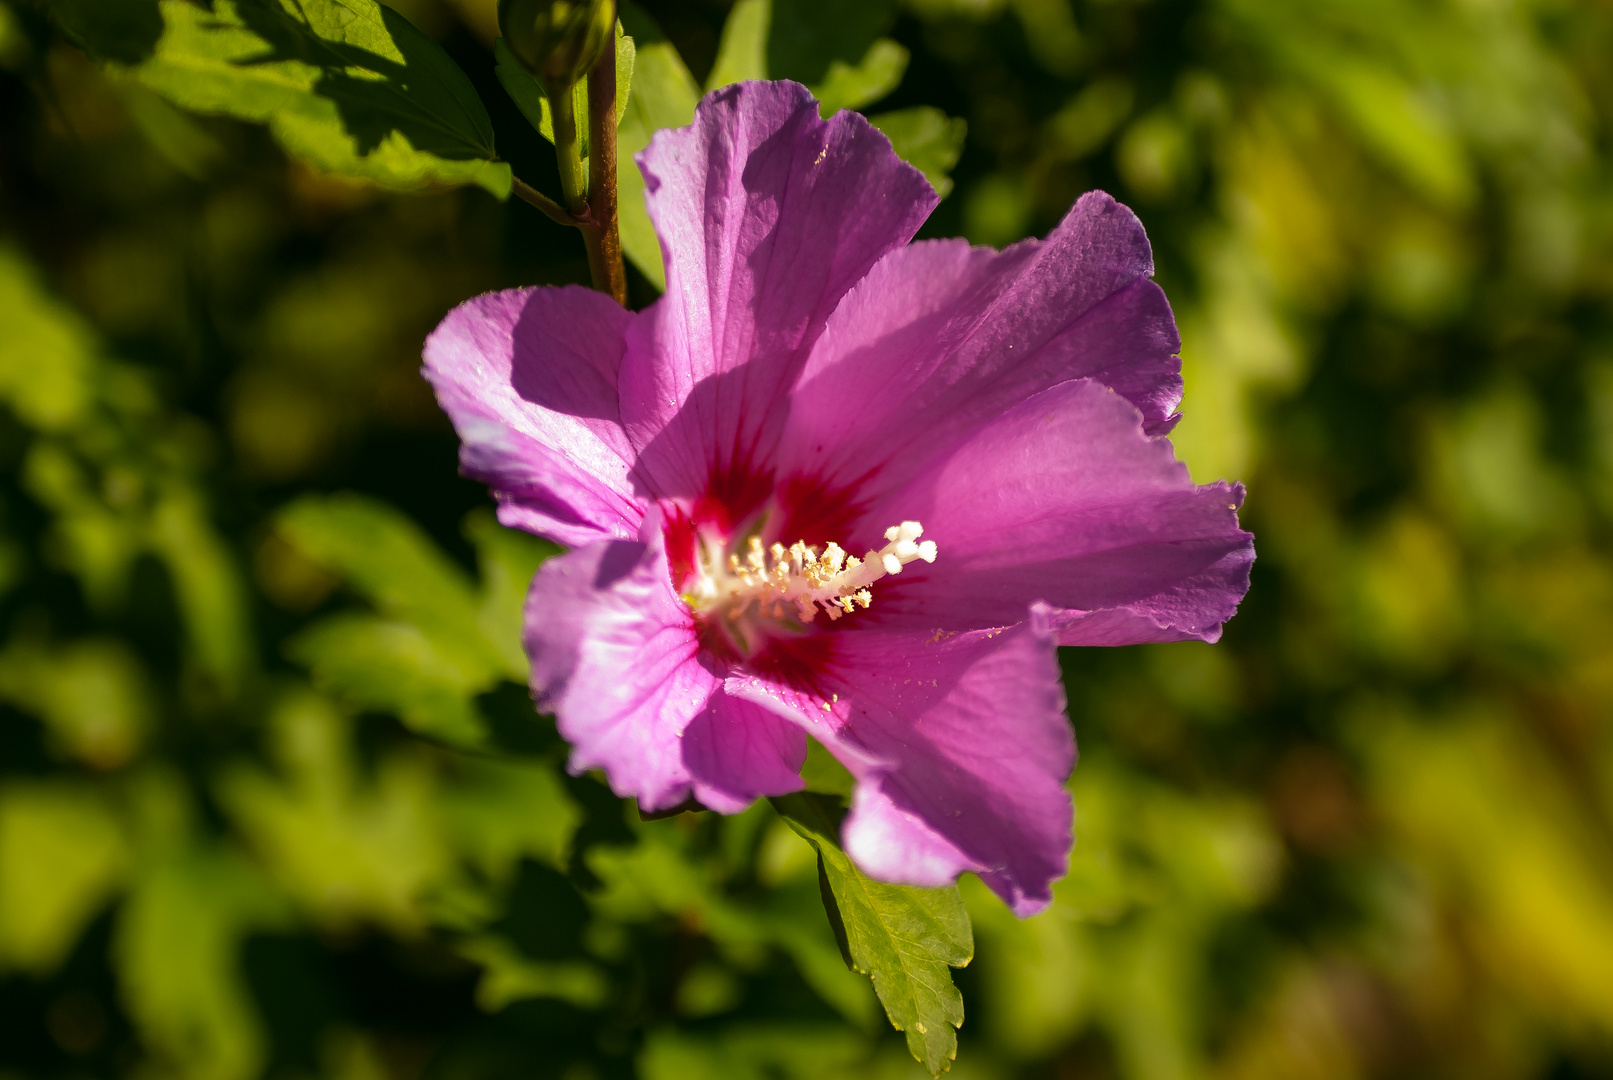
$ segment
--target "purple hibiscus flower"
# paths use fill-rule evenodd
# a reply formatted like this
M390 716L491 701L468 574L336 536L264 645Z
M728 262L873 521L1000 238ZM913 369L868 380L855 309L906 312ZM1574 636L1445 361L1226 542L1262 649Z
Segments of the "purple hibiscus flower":
M973 870L1022 916L1046 906L1072 846L1068 777L1076 759L1054 647L1216 638L1247 588L1253 539L1237 525L1241 485L1194 486L1167 439L1180 393L1178 336L1139 220L1104 193L1086 194L1048 238L997 251L957 241L908 242L938 201L933 190L860 115L843 112L824 122L803 86L752 81L709 94L689 128L660 132L638 159L666 263L666 295L636 315L581 287L514 290L477 297L451 312L425 345L426 373L461 436L463 470L494 488L502 521L573 547L536 574L525 614L534 695L572 745L572 770L603 769L615 791L654 811L694 798L717 811L738 812L758 797L797 791L810 733L856 778L842 841L865 873L890 882L937 886Z

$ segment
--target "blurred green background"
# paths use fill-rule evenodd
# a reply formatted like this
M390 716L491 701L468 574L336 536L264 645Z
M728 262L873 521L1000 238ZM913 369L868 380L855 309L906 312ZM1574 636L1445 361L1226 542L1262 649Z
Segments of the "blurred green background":
M1613 1074L1613 4L1584 0L869 0L775 8L774 44L814 34L880 55L899 80L870 112L933 106L969 125L951 192L924 231L998 245L1048 230L1081 191L1102 186L1139 211L1182 327L1187 395L1174 442L1198 479L1243 478L1260 554L1250 595L1221 642L1064 653L1077 738L1077 851L1051 911L1021 923L969 880L977 961L956 974L968 1006L954 1075L966 1078L1582 1078ZM483 488L456 477L454 436L417 374L421 339L454 303L488 288L586 279L581 242L528 207L475 188L405 195L319 175L286 158L261 128L182 113L134 82L105 76L23 0L0 0L0 878L0 1078L432 1080L923 1076L838 953L822 912L811 851L767 809L643 822L594 778L565 778L552 723L532 719L515 633L525 580L549 548L495 526ZM484 0L410 0L395 6L462 64L492 112L500 152L526 178L555 192L553 159L492 76L493 13ZM653 0L642 7L701 81L715 65L728 6L717 0ZM636 305L656 294L635 272Z

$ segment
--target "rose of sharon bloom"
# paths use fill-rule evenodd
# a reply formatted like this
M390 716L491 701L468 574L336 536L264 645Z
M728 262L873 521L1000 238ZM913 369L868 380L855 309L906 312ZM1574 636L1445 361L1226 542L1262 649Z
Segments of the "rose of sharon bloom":
M908 242L939 199L861 116L843 111L825 122L803 86L750 81L708 94L690 127L660 132L638 159L666 264L666 295L637 315L584 287L518 289L479 297L453 310L425 345L425 372L462 438L462 469L493 487L501 521L572 547L536 574L525 612L533 694L571 744L571 770L603 769L614 790L653 812L689 799L732 814L759 797L797 791L809 733L849 769L856 782L842 842L861 869L882 881L935 886L973 870L1021 916L1046 907L1071 850L1072 803L1064 785L1076 758L1054 647L1216 638L1247 588L1253 539L1237 525L1241 485L1194 486L1167 439L1180 393L1177 332L1138 219L1102 192L1085 195L1049 237L997 251L956 240Z

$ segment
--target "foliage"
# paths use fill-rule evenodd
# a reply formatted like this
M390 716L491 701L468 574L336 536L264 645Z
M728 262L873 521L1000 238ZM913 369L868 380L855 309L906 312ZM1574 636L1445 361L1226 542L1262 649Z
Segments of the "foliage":
M632 58L621 108L623 230L636 306L654 299L661 263L630 157L660 128L688 122L702 87L759 76L800 78L830 107L860 108L947 196L925 233L1002 244L1048 229L1081 190L1101 185L1141 212L1183 331L1187 415L1173 437L1197 478L1243 477L1261 555L1251 596L1222 643L1068 652L1063 662L1083 758L1074 775L1078 845L1051 911L1020 922L972 878L933 894L866 883L832 843L847 777L815 746L803 771L812 792L726 819L704 812L646 821L594 776L568 776L552 722L532 714L517 633L526 578L552 548L496 525L481 488L454 475L454 440L417 375L420 340L451 305L486 288L586 279L575 238L507 195L513 174L553 190L538 103L497 70L490 4L313 0L0 1L0 1073L31 1078L170 1074L189 1078L911 1077L948 1064L959 1077L1582 1077L1606 1073L1613 1021L1613 372L1613 15L1590 0L1398 4L1377 0L994 0L651 2L621 11Z

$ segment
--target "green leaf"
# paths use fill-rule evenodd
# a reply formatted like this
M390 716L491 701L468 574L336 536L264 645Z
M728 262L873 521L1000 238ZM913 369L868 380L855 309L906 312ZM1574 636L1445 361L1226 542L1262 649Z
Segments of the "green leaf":
M949 174L961 155L966 132L966 122L960 118L949 118L940 110L927 105L869 116L870 122L890 138L894 150L901 158L922 171L940 197L944 197L952 191L953 184Z
M889 23L893 9L881 3L830 3L833 13L825 13L819 0L809 5L782 0L738 0L725 23L715 64L707 81L707 91L748 79L791 78L810 86L825 116L843 108L856 108L888 95L900 81L910 60L907 50L896 42L874 36Z
M438 812L439 785L431 757L412 747L383 751L361 765L356 758L351 722L320 695L304 689L287 695L272 707L268 725L275 770L244 764L224 770L213 784L216 797L269 876L324 926L345 929L373 920L405 935L418 934L425 923L427 896L458 873L456 853L448 846Z
M123 104L147 141L165 160L186 176L199 180L206 179L228 157L224 147L192 116L170 104L166 99L135 82L125 80L120 88Z
M157 0L49 0L49 10L67 38L98 60L111 60L131 65L149 57L163 32L163 20Z
M434 639L449 643L455 652L483 658L488 650L480 628L480 603L468 574L449 560L412 520L386 504L357 495L302 498L280 512L276 524L282 535L316 564L344 579L384 614L430 630Z
M510 166L495 159L492 123L468 78L438 45L393 10L372 0L217 0L211 7L186 0L160 0L161 36L152 41L148 5L134 5L142 14L102 21L99 0L59 0L54 9L60 22L94 55L108 57L144 85L186 109L266 123L284 149L325 171L405 191L441 185L476 184L505 199L511 188Z
M554 138L550 106L542 86L532 74L523 67L501 38L494 44L495 74L525 117L551 144ZM616 91L617 120L620 124L630 98L636 56L634 39L625 35L618 21L616 63L617 72ZM573 106L577 119L581 155L586 159L588 151L589 116L586 81L580 81L572 87Z
M891 1073L869 1061L867 1044L856 1032L840 1026L800 1020L786 1023L742 1022L697 1034L672 1027L649 1031L637 1062L642 1080L824 1080L854 1077L865 1078L906 1075L906 1070Z
M59 782L8 783L0 792L0 970L21 969L39 976L48 975L61 963L86 925L122 882L130 861L128 843L116 815L92 786Z
M238 855L221 847L193 849L147 865L119 916L113 951L124 1006L133 1018L143 1044L172 1064L176 1075L207 1080L252 1080L262 1069L267 1040L242 971L239 947L253 930L284 929L290 921L288 907L257 870Z
M522 857L536 858L562 871L568 863L571 841L583 817L549 761L507 762L484 759L466 760L459 782L441 797L438 804L446 827L458 850L465 854L489 880L502 883L510 879Z
M254 663L255 649L251 638L246 589L230 550L211 522L199 497L181 490L163 499L152 511L149 528L149 547L166 563L187 632L187 649L197 669L211 677L216 687L233 696Z
M514 1001L542 998L558 999L582 1008L595 1008L604 1003L609 991L607 976L598 966L587 960L540 961L527 958L511 943L500 937L485 936L468 940L457 946L460 955L483 966L484 970L475 992L477 1006L488 1012L497 1012Z
M552 142L553 137L548 108L543 89L534 76L522 66L501 37L494 43L495 74L506 91L530 124Z
M956 1029L963 1021L963 999L951 981L949 966L965 966L974 956L970 922L957 888L928 889L879 883L863 875L838 846L838 802L806 793L775 798L772 802L792 828L817 850L827 909L855 969L869 975L892 1024L906 1033L909 1051L936 1077L948 1069L956 1054Z
M100 769L117 768L127 762L139 751L154 715L149 687L137 655L119 639L79 639L57 650L48 650L39 643L24 638L10 643L0 655L0 698L44 719L52 751Z
M476 548L482 580L482 599L478 617L484 636L504 662L504 674L515 682L526 683L529 672L528 660L521 644L524 606L533 576L543 561L560 551L555 545L524 532L499 526L490 512L479 511L467 517L463 527L464 534Z
M767 36L765 77L791 79L815 88L825 83L836 64L847 70L862 67L896 17L896 0L772 0L771 18ZM888 46L882 48L885 59L874 63L889 65L892 55ZM905 70L905 49L900 63Z
M768 77L767 41L772 19L772 0L738 0L731 9L725 22L715 63L707 81L706 92L737 82Z
M72 428L87 415L95 396L95 378L99 364L99 344L93 330L77 312L56 300L44 287L35 270L19 252L8 246L0 246L0 324L6 328L0 335L0 402L7 404L24 424L50 432Z
M1131 83L1123 78L1109 77L1094 80L1065 104L1047 123L1047 136L1050 149L1059 156L1071 161L1081 159L1100 149L1131 113L1136 93Z
M542 541L498 525L489 513L472 514L463 529L476 548L483 578L480 590L409 518L383 503L352 495L304 498L283 510L276 521L281 535L311 561L346 581L377 608L380 616L350 612L332 616L305 629L288 643L287 655L310 669L317 684L355 707L396 713L415 732L458 746L482 749L489 732L473 698L506 680L525 682L529 668L521 644L522 611L527 589L539 564L558 549Z
M415 625L347 612L322 620L293 638L286 647L287 656L309 668L317 685L359 708L394 713L414 732L457 746L480 749L487 742L487 727L474 705L473 696L497 683L498 673L484 664L467 663L450 653L432 636Z
M808 791L845 796L851 795L855 780L848 770L816 740L809 737L807 755L800 772Z
M691 124L700 95L699 87L671 43L666 40L652 20L632 4L622 4L621 20L635 41L636 54L632 80L632 93L618 129L619 226L624 253L657 289L665 289L664 267L659 243L645 206L643 177L632 158L647 146L654 131Z
M827 116L841 109L855 109L884 98L896 88L906 71L909 60L908 50L893 40L882 38L875 41L857 64L851 65L837 59L831 62L822 81L812 85L811 90L820 103L820 114Z

